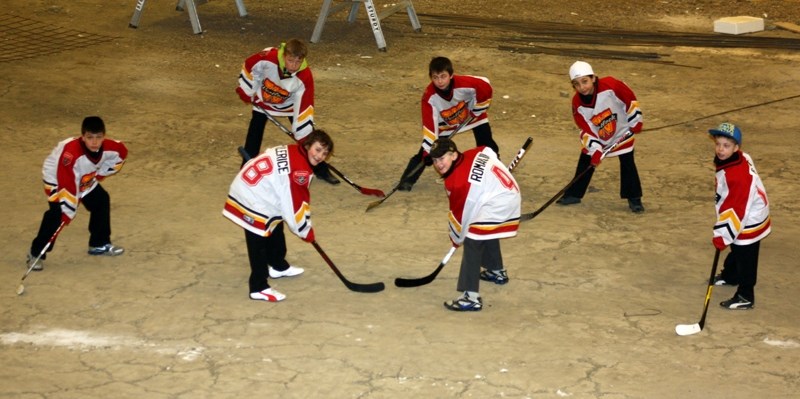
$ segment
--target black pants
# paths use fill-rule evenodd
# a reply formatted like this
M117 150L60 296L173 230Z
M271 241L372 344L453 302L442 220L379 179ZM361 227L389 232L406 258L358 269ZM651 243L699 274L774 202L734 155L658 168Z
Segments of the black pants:
M485 123L474 128L473 133L475 139L476 147L486 146L492 149L499 156L499 148L495 141L493 140L491 128L489 123ZM421 147L417 154L411 157L406 169L401 177L401 180L413 184L417 182L424 170L424 167L418 169L416 173L410 174L423 160L423 151Z
M90 216L88 229L90 233L89 244L90 247L99 247L110 243L111 228L110 225L110 197L99 183L95 188L80 200L84 207L90 212ZM61 221L62 213L59 203L49 202L49 209L44 213L37 236L31 243L30 251L31 255L36 256L40 253L60 225ZM55 240L48 249L47 252L52 251L55 244ZM46 253L42 258L46 259Z
M727 283L738 286L736 293L749 300L754 302L754 290L757 280L758 261L760 246L760 241L752 244L743 246L737 245L730 245L730 251L725 259L721 276Z
M284 226L281 222L273 231L270 236L264 237L245 230L246 242L251 273L249 279L249 285L250 293L261 291L270 287L267 281L268 275L268 266L272 266L274 269L282 271L287 269L290 265L285 259L287 251L284 232Z
M457 286L457 291L468 291L479 292L480 275L481 267L491 270L503 270L502 256L499 239L481 240L477 240L466 238L463 244L464 250Z
M268 119L266 115L257 111L252 111L252 115L249 126L244 146L245 150L250 157L254 157L260 154L261 145L263 140L263 135ZM329 176L330 174L327 162L322 162L313 168L315 176L322 178ZM293 122L293 118L289 117L290 124ZM242 165L245 163L244 159Z
M634 151L618 156L620 164L620 197L626 199L641 198L642 194L641 184L634 158ZM589 169L589 170L565 192L564 196L580 198L583 198L589 185L594 172L594 168L588 169L591 167L591 157L581 152L575 172L575 177Z

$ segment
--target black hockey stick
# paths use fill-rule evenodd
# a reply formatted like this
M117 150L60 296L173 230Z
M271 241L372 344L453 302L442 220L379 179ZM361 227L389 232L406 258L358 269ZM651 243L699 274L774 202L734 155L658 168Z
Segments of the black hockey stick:
M383 291L385 287L384 283L380 282L368 284L360 284L349 281L339 270L319 245L316 241L312 241L312 244L328 265L349 290L364 293L373 293Z
M36 264L46 252L50 247L66 224L62 221L61 223L39 254L28 267L27 270L21 279L20 284L16 291L17 295L22 295L25 290L24 281L33 269Z
M421 169L425 166L424 161L425 160L421 160L410 172L402 176L398 182L388 194L384 196L381 200L375 201L369 204L365 211L366 212L380 205L390 197L394 193L398 190L401 185L409 176L413 176ZM449 137L455 136L463 127L472 122L474 118L470 116L457 126L453 134Z
M718 262L720 255L720 251L718 248L715 253L714 260L709 279L702 315L699 322L694 324L680 324L676 325L675 330L678 335L683 336L692 335L701 332L704 327L709 304L711 299Z
M577 175L556 194L543 205L534 212L523 214L520 217L520 221L526 221L534 218L562 196L567 190L587 173L596 167L591 165ZM603 150L601 160L605 158L605 156L620 144L630 138L634 134L629 131L619 140L607 148Z
M368 195L380 197L386 197L385 193L381 190L369 188L365 188L358 185L351 180L345 175L333 166L332 164L328 163L329 169L361 193L365 195ZM292 132L267 112L265 110L264 112L268 120L277 126L281 130L286 134L296 141Z
M454 245L445 256L434 271L430 274L424 277L409 279L399 277L395 279L395 286L400 287L415 287L425 285L431 283L437 276L458 248ZM511 173L524 156L532 142L532 138L530 136L520 149L515 157L509 165L508 169Z
M453 245L448 252L433 272L425 277L408 279L399 277L395 279L395 286L404 288L411 287L415 287L425 285L430 283L436 278L439 273L448 262L457 249L457 247Z

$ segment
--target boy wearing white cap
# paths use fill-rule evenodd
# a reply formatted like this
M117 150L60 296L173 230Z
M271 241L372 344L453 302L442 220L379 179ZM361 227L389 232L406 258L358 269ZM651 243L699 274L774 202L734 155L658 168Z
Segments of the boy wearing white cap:
M572 100L572 111L574 121L580 130L580 139L583 146L574 176L583 175L573 183L557 202L562 205L579 204L585 194L591 180L595 167L599 165L603 157L603 151L613 145L630 131L635 134L642 130L642 115L637 98L633 92L625 83L612 77L598 78L594 73L591 65L583 61L577 61L570 67L569 74L575 93ZM645 211L641 201L642 189L634 159L634 138L632 134L628 139L623 140L605 156L620 158L620 197L628 200L629 207L634 214Z
M760 241L771 232L771 219L769 213L769 203L764 185L757 172L751 157L740 149L742 139L741 130L733 124L724 123L708 131L715 143L716 189L716 208L717 218L714 226L712 243L720 252L730 245L731 250L725 260L722 272L715 277L715 285L738 285L737 291L731 299L721 302L720 306L729 309L751 309L755 303L754 288L756 284Z

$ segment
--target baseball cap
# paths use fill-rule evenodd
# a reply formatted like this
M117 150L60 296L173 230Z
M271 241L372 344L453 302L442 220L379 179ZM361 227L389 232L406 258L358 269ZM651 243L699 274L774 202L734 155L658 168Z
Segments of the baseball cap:
M573 80L579 77L586 76L594 75L593 69L592 69L591 65L586 62L582 61L577 61L570 66L569 72L570 80Z
M449 152L458 152L455 142L448 138L440 138L433 143L429 152L431 158L438 158L444 155Z
M741 131L738 127L733 124L725 122L719 125L718 127L708 130L709 134L713 136L723 136L728 137L732 139L739 145L741 145L742 137Z

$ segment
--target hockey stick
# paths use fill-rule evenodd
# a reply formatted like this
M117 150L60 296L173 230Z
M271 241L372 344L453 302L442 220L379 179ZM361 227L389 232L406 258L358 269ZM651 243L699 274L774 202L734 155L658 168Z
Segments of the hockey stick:
M408 177L416 174L420 169L424 167L424 160L422 160L407 174L402 176L398 182L389 193L385 196L381 200L375 201L369 204L365 211L366 212L380 205L389 198L392 194L398 190L400 186ZM474 118L470 116L457 126L453 133L450 137L454 136L465 126L471 122Z
M27 271L25 273L21 279L20 284L16 291L17 295L22 295L25 290L24 281L33 269L36 264L46 252L50 247L66 224L63 220L58 228L51 237L46 244L39 254L28 267Z
M526 221L534 218L562 196L567 190L587 173L596 167L591 165L576 176L556 194L543 205L534 212L523 214L520 217L520 221ZM619 140L607 148L603 150L601 160L605 158L605 156L620 144L629 138L634 134L629 131Z
M385 287L383 282L368 284L362 284L354 283L346 279L343 275L327 255L317 243L315 240L312 244L320 255L321 255L328 265L345 285L352 291L368 293L378 292L384 290ZM251 158L242 145L237 149L245 162L249 161Z
M368 195L380 197L385 197L385 194L381 190L369 188L365 188L358 185L351 180L345 175L333 166L332 164L328 163L329 169L361 193L365 195ZM297 141L294 137L294 135L291 131L278 121L271 115L265 111L264 112L268 120L277 126L281 130L293 139L293 140Z
M394 283L396 287L401 287L405 288L410 287L415 287L425 285L430 283L436 278L439 273L448 262L457 249L457 247L453 245L448 252L433 272L427 276L419 278L414 279L396 278Z
M352 282L345 278L339 270L323 250L316 241L312 241L312 244L328 265L349 290L364 293L373 293L383 291L385 287L384 283L380 282L368 284L361 284Z
M704 327L709 304L711 299L718 262L720 255L720 251L718 248L715 253L714 260L709 279L702 315L699 322L694 324L678 324L675 328L676 333L680 336L692 335L701 332Z
M414 279L398 278L395 279L395 286L400 287L415 287L425 285L431 283L437 276L455 252L458 246L453 246L445 256L434 271L430 274L424 277ZM509 172L512 172L524 156L532 142L532 138L530 136L520 149L517 154L508 167Z

